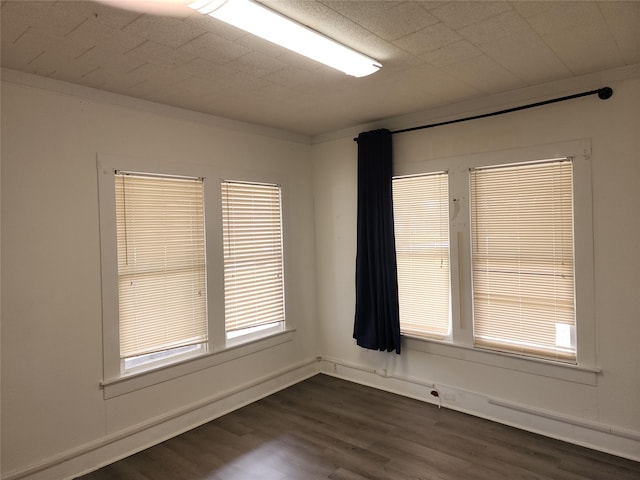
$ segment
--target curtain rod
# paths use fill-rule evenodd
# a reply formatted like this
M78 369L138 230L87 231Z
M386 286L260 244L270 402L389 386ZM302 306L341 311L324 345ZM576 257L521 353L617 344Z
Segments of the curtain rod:
M550 104L582 97L597 94L600 99L605 100L611 97L613 93L612 87L604 87L599 89L543 101L507 109L489 113L453 120L432 124L425 125L403 129L389 132L392 134L396 134L431 128L451 124L509 113ZM352 139L357 142L357 138Z

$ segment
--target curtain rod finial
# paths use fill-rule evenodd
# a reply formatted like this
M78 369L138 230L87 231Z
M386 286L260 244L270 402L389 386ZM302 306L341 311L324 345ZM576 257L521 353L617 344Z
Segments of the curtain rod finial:
M612 88L608 87L604 87L598 90L598 97L603 100L609 99L612 96L613 92Z

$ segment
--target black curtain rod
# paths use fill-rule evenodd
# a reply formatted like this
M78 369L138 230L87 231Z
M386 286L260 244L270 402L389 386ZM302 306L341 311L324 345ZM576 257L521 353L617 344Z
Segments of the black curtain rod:
M431 128L451 124L509 113L550 104L582 97L597 94L600 99L605 100L611 97L613 93L612 87L604 87L599 89L557 98L534 103L507 109L489 113L448 121L398 130L394 131L391 131L391 134L396 134ZM357 141L356 137L353 141Z

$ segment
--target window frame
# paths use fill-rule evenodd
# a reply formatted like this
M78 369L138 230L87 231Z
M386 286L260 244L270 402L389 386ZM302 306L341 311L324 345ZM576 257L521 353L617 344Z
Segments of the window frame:
M595 332L592 199L591 166L591 141L586 139L551 144L532 146L427 160L395 162L393 176L421 175L446 171L449 177L451 312L451 335L449 339L438 340L404 335L407 347L426 352L522 371L571 380L581 383L595 384L595 374L599 371L596 365ZM531 162L560 157L569 157L573 159L574 240L576 324L576 346L577 364L573 364L484 349L474 346L473 323L471 248L470 189L469 171L474 168Z
M131 158L98 154L96 160L98 179L98 200L99 206L102 299L103 367L103 379L101 383L105 398L110 398L238 358L292 340L295 329L288 313L285 300L285 321L283 325L231 339L227 338L225 329L223 236L221 182L231 178L241 178L244 182L276 184L280 186L281 200L281 218L285 299L289 281L286 274L287 255L286 204L286 177L269 172L257 170L225 169L214 165ZM205 241L207 282L207 309L208 341L205 347L196 351L172 357L145 365L124 370L121 363L119 344L119 317L115 195L115 171L131 171L161 175L204 178Z

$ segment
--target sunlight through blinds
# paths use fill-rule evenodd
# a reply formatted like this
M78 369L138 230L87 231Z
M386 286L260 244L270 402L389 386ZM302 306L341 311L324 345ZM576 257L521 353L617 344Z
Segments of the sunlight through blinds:
M224 181L222 187L224 253L225 312L226 331L231 332L285 321L283 271L283 254L280 186L274 185Z
M401 331L405 334L433 338L444 338L450 333L450 292L449 247L448 177L446 173L436 174L393 178L393 200Z
M168 177L118 172L115 177L118 266L120 335L120 358L127 358L200 343L207 341L207 306L203 188L202 179Z
M474 334L475 345L508 352L570 362L576 361L575 334L572 161L567 159L557 159L538 163L478 169L471 170L472 261L473 277Z

